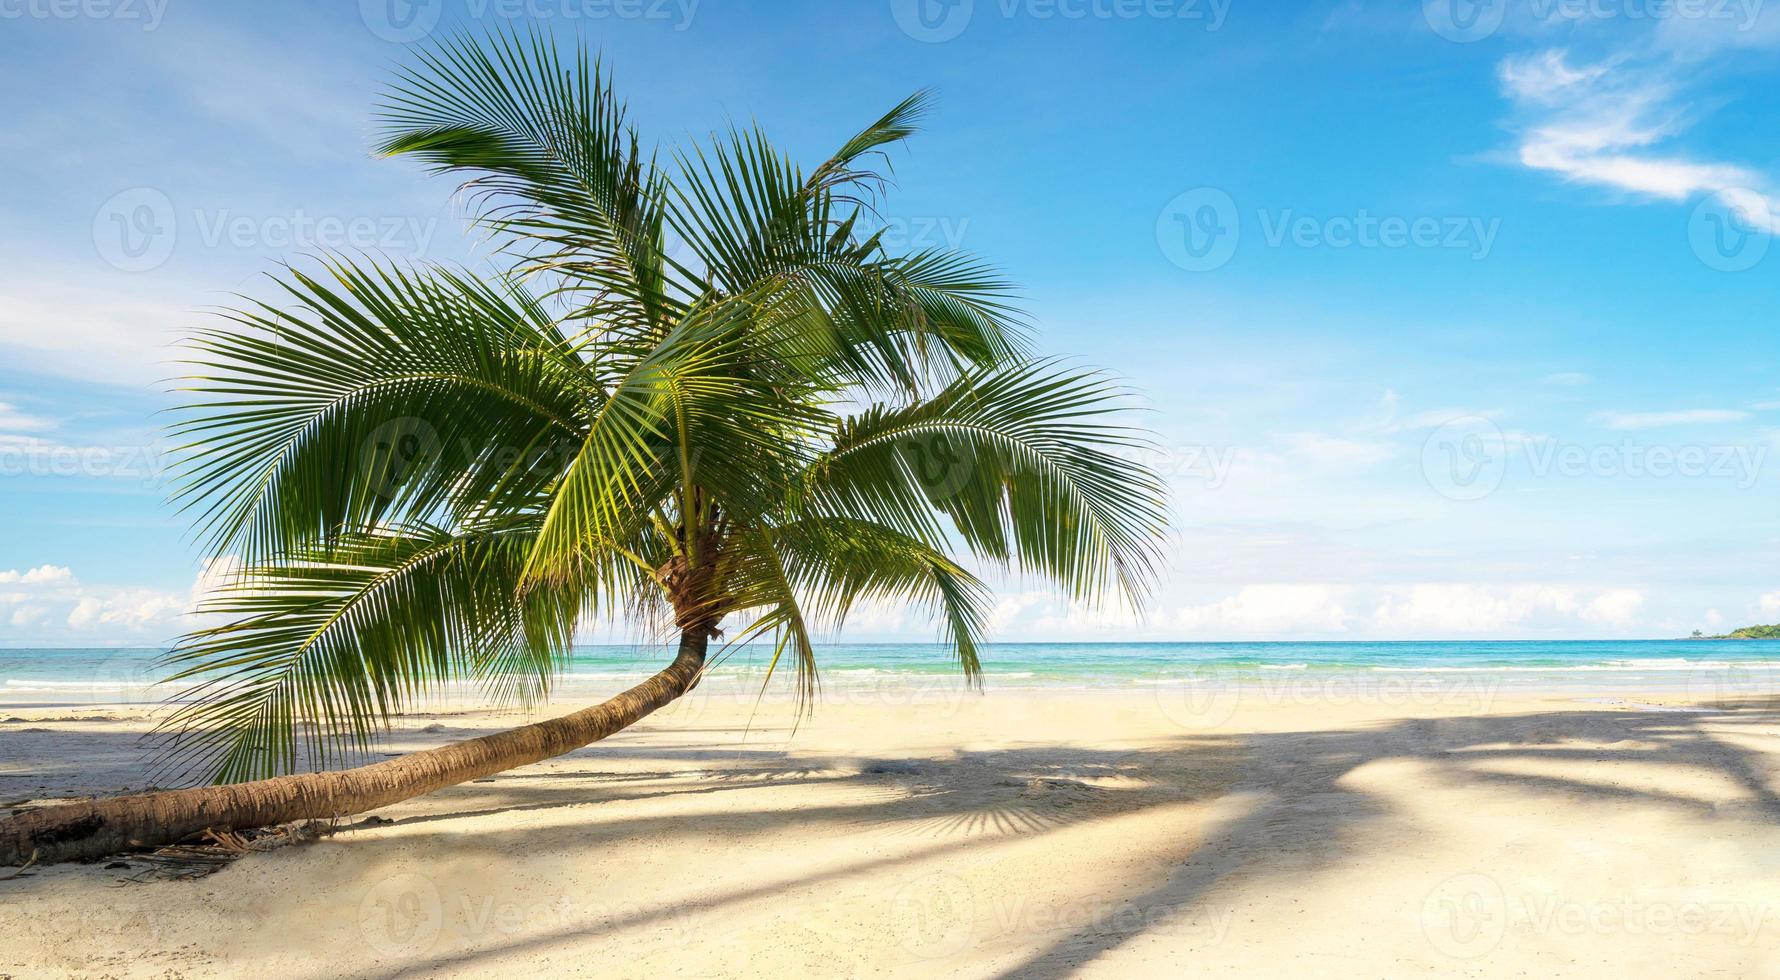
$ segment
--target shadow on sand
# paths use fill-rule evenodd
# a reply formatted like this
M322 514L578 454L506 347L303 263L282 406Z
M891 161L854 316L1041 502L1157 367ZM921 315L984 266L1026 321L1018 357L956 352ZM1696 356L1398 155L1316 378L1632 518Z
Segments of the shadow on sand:
M397 819L398 835L368 830L341 843L364 850L368 870L384 848L449 848L455 857L496 859L520 853L536 859L587 862L617 842L645 838L664 848L714 835L709 814L603 817L532 828L466 832L455 823L480 815L579 807L691 794L726 797L722 831L744 846L753 835L891 833L909 838L894 856L875 855L814 872L793 867L774 880L653 907L640 907L404 963L372 976L423 976L451 968L471 972L498 959L524 958L565 940L597 938L630 928L674 923L794 889L799 894L902 864L952 860L1011 837L1033 837L1159 807L1251 795L1256 803L1204 837L1143 857L1154 870L1143 891L1118 896L1131 929L1108 928L1106 922L1044 933L1003 976L1059 978L1136 938L1166 915L1190 914L1210 889L1229 878L1303 874L1355 858L1343 850L1357 825L1387 815L1392 806L1342 778L1367 764L1408 759L1453 785L1505 785L1561 804L1621 800L1711 819L1780 826L1780 800L1775 787L1777 754L1749 749L1743 730L1780 723L1780 698L1716 702L1696 711L1577 710L1417 719L1349 730L1183 735L1165 745L1125 751L1054 745L958 754L943 761L834 756L820 760L770 749L718 750L691 741L627 746L619 739L574 754L578 761L625 759L644 768L619 771L524 771L434 794L421 812ZM1711 770L1735 783L1739 798L1732 804L1601 780L1556 776L1565 761L1629 763ZM811 806L748 808L746 792L766 786L865 788L865 794L814 793Z

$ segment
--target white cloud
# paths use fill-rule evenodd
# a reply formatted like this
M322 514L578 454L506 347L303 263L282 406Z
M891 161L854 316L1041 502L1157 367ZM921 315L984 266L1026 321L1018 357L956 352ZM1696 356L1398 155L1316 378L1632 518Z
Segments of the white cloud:
M18 272L0 275L0 351L11 366L89 382L146 386L177 372L169 362L177 356L172 343L203 319L188 308L147 297L142 287L130 288L71 284L52 275Z
M71 569L65 567L45 564L25 571L11 570L0 572L0 584L44 585L49 584L70 583L74 581Z
M88 596L80 599L75 607L66 618L67 624L77 630L84 630L96 625L104 609L104 604L100 599Z
M1458 634L1497 635L1518 630L1560 628L1578 621L1621 629L1635 625L1635 616L1645 601L1642 591L1628 588L1610 588L1591 595L1575 587L1544 585L1486 586L1470 584L1423 584L1388 588L1373 615L1372 627L1381 635L1430 636Z
M1585 620L1610 626L1623 627L1630 625L1643 605L1646 598L1642 592L1634 589L1621 588L1609 590L1595 597L1583 608L1580 615Z
M1592 416L1593 420L1615 430L1636 430L1676 425L1722 423L1744 421L1751 417L1749 412L1738 410L1704 409L1646 412L1599 412Z
M33 626L47 617L47 610L37 606L25 605L15 609L9 618L10 625L16 628L23 628Z
M51 427L52 423L46 419L21 413L14 405L0 401L0 432L40 431Z
M107 629L129 635L139 635L157 628L176 629L178 620L187 610L189 599L178 594L146 589L125 589L103 596L83 596L65 620L71 628L82 632Z
M187 629L195 592L216 576L201 575L192 592L184 593L144 587L90 585L82 582L69 567L48 564L29 569L0 571L0 582L10 587L0 595L0 603L10 608L6 621L19 634L7 637L8 641L36 643L160 643Z
M1698 67L1669 55L1616 54L1590 64L1573 64L1567 50L1555 49L1506 58L1497 69L1504 92L1522 112L1517 157L1525 167L1556 173L1564 178L1675 202L1709 194L1755 228L1780 231L1780 203L1766 190L1772 182L1751 168L1729 162L1693 159L1661 147L1688 129L1690 105L1678 94L1683 80L1698 72Z
M1299 632L1310 633L1337 633L1346 631L1352 616L1344 604L1344 598L1350 590L1342 586L1307 584L1246 585L1233 596L1214 603L1177 609L1169 623L1190 638L1195 634L1250 633L1277 635Z
M1758 600L1757 607L1765 622L1780 618L1780 590L1762 595Z

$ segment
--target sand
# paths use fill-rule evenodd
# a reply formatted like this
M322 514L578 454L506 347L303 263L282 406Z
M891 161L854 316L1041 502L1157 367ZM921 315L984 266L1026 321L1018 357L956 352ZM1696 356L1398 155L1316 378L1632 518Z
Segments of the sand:
M243 859L201 880L136 880L142 867L55 866L0 884L0 977L668 976L1473 976L1780 977L1780 701L1717 699L1708 711L1651 710L1689 704L1688 692L1588 699L1577 691L1331 690L1241 692L996 690L984 697L877 690L834 695L793 732L788 706L713 693L696 696L617 737L563 758L381 810L391 822ZM0 728L0 802L139 787L142 710L9 709ZM512 716L442 713L408 718L388 748L400 752L512 724Z

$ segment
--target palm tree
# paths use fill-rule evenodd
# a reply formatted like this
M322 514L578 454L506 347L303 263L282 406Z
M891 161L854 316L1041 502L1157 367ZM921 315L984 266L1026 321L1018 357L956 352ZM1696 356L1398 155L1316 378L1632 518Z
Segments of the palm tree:
M977 680L987 589L952 552L968 552L976 564L1046 577L1079 602L1145 595L1163 527L1163 484L1124 456L1145 437L1119 422L1120 390L1099 375L1034 357L1005 283L972 257L936 249L896 255L864 230L884 189L883 152L912 133L926 99L908 98L806 174L751 128L736 128L664 163L644 151L599 65L534 36L443 43L400 74L380 107L381 149L464 179L462 193L512 265L502 277L336 256L276 275L282 302L249 301L192 341L190 403L175 426L187 445L179 494L212 554L237 556L240 572L205 607L225 624L188 635L169 657L174 677L192 687L162 728L181 770L219 784L46 808L0 823L0 864L89 857L215 830L348 815L567 752L625 728L693 687L725 622L733 642L768 641L805 698L816 690L815 631L836 627L860 601L914 604L934 612L965 676ZM477 681L499 702L532 704L546 696L580 626L597 616L672 625L679 653L662 672L611 700L560 718L344 771L326 771L362 753L404 708L445 682Z

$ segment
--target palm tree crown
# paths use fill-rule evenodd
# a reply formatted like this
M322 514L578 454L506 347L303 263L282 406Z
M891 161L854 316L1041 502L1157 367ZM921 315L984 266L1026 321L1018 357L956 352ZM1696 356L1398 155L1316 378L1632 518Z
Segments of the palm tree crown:
M1120 422L1120 390L1103 376L1034 357L1006 283L973 257L939 249L896 254L863 228L885 188L883 150L912 133L926 99L910 97L806 173L748 127L663 159L645 150L598 63L535 36L443 43L401 74L380 107L381 149L460 177L474 214L512 263L504 276L335 256L278 275L279 301L248 301L192 341L190 401L176 425L186 448L178 497L196 514L209 552L239 556L239 573L206 604L225 624L190 634L169 657L191 697L164 727L185 761L226 782L266 776L367 746L393 714L440 682L474 680L502 699L527 703L543 696L589 616L641 617L705 639L733 618L733 640L772 639L775 665L788 654L802 695L816 684L813 632L836 627L860 601L915 603L934 611L965 675L977 678L988 591L960 560L1051 578L1071 599L1142 598L1152 577L1163 522L1162 481L1127 458L1145 436Z

